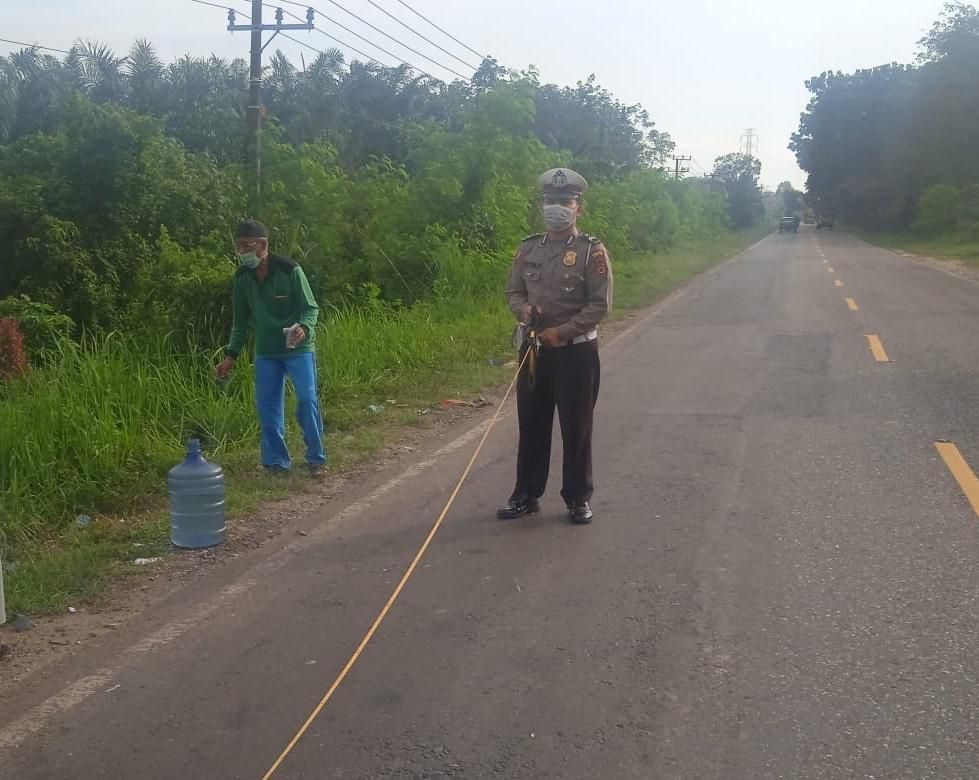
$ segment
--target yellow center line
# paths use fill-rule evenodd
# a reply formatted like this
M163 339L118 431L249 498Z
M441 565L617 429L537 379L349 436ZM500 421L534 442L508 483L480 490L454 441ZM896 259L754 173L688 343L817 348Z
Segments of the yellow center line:
M844 286L842 281L838 279L836 279L833 284L837 287L842 287Z
M851 311L858 311L858 306L853 298L846 298L847 305Z
M877 335L868 335L865 336L868 340L870 348L877 362L890 362L880 339Z
M935 446L943 460L963 491L976 515L979 516L979 480L967 463L958 448L953 442L935 442Z

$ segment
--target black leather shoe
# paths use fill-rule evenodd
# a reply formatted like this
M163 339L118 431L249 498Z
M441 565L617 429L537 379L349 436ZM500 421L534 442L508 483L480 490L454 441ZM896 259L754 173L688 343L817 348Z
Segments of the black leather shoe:
M588 501L576 501L568 505L569 514L571 522L575 524L588 524L592 522L593 516L593 512L589 505Z
M534 514L540 511L540 505L538 499L524 494L517 494L510 497L506 505L502 506L497 509L497 519L512 519L527 515Z

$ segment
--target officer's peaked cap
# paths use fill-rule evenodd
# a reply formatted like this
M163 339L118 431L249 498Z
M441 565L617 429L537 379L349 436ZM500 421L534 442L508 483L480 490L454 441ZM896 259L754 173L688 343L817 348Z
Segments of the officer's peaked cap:
M579 195L588 190L588 184L584 177L569 168L555 168L544 172L538 179L538 187L544 194L559 193L564 194Z

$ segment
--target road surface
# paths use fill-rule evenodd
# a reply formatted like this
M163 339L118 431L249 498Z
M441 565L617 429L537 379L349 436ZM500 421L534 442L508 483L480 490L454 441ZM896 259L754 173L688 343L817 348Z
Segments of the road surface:
M774 235L691 286L603 350L603 384L596 429L596 523L570 526L554 484L538 517L502 523L492 513L512 488L515 415L504 416L439 536L377 635L328 705L274 774L275 778L976 778L979 773L979 520L970 500L969 472L979 471L979 284L862 244L850 236L802 229L799 234ZM13 780L261 778L303 722L358 643L427 532L476 441L478 430L378 476L369 495L335 501L301 536L214 573L57 668L29 681L0 712L0 777Z

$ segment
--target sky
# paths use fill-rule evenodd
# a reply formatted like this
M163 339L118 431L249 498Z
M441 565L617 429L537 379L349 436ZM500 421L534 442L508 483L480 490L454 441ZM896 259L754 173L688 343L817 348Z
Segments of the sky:
M563 0L542 3L531 0L406 0L407 4L480 53L494 56L503 66L519 70L535 65L543 81L570 86L594 73L599 83L625 103L642 103L660 130L669 131L677 145L676 154L692 155L691 174L710 169L716 156L739 151L747 127L756 133L755 155L762 161L762 183L772 188L785 179L801 190L806 180L786 146L809 99L804 80L826 70L848 71L893 62L912 62L920 39L938 17L945 0L821 0L809 4L757 0L748 3L713 0ZM105 42L121 56L136 38L149 38L166 62L184 54L248 57L248 34L227 32L226 11L185 0L0 0L0 37L65 49L77 38ZM342 9L346 8L421 53L468 76L472 71L399 25L368 0L312 0L327 15L431 74L451 80L452 74L357 21ZM475 63L476 56L421 20L397 0L373 1L463 60ZM321 17L316 26L390 65L396 61ZM279 47L298 65L302 52L308 61L316 52L280 38L267 51ZM317 49L338 45L318 32L292 34ZM249 9L250 0L209 0L219 5ZM0 42L0 55L19 48ZM283 4L284 8L304 15L301 8Z

